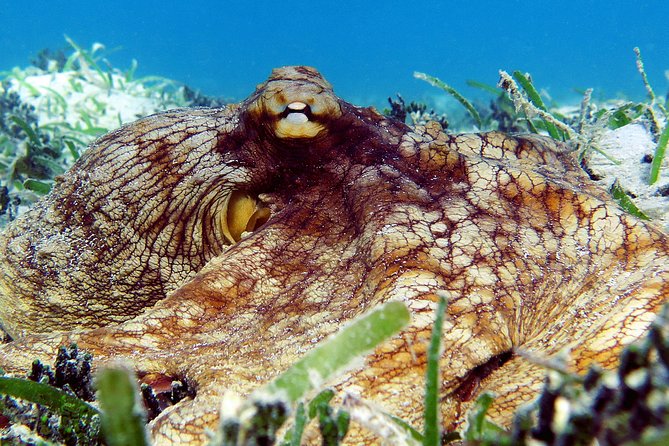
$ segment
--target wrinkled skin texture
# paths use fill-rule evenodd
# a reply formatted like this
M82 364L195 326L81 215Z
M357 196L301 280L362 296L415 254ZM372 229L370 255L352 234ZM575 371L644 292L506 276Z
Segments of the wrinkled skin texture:
M279 373L341 325L378 304L393 299L405 301L412 311L412 323L404 332L378 347L362 366L329 384L354 393L420 428L421 423L425 356L438 289L449 295L441 370L442 417L445 428L460 426L466 410L481 391L492 390L499 396L491 413L496 421L508 425L513 409L536 396L546 371L526 357L546 358L570 349L569 367L582 373L593 362L612 368L622 346L640 336L669 294L669 244L663 232L623 212L588 180L564 146L544 137L500 134L446 135L435 122L415 129L339 99L316 71L303 66L279 69L245 102L222 109L175 110L143 119L102 137L57 184L51 194L4 232L1 239L0 317L13 342L0 346L0 367L13 372L26 371L35 357L50 361L59 345L74 342L95 355L97 366L121 358L140 372L158 372L195 382L198 394L164 411L150 426L156 444L199 444L205 427L214 428L223 390L246 394ZM252 210L270 210L251 225L243 236L230 237L234 195L248 197ZM355 423L349 437L350 444L376 441L368 429ZM473 368L502 357L485 373Z

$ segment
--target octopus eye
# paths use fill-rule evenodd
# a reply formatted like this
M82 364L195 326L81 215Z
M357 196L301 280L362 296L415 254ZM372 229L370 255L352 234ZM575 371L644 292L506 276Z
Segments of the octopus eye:
M265 223L270 218L270 212L269 208L263 206L258 199L244 192L238 191L233 191L226 200L220 222L222 231L227 241L231 244L237 243L241 240L243 233L254 231Z
M280 138L312 138L318 135L325 128L322 124L315 122L310 105L304 102L299 101L295 101L286 105L279 118L276 124L275 131L276 136Z
M310 106L302 102L296 101L288 104L282 114L282 118L284 118L288 121L295 124L302 124L310 120L311 116L311 110Z
M339 98L334 95L331 85L313 70L307 67L286 67L274 71L269 80L265 83L258 86L255 94L246 108L247 116L252 117L251 126L260 125L271 132L273 137L294 142L301 143L307 140L326 136L328 123L338 119L342 116L342 110Z

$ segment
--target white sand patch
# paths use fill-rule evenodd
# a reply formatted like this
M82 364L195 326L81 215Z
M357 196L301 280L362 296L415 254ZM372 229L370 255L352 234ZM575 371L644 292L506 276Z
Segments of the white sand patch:
M12 90L18 92L23 101L35 107L41 125L64 121L75 127L81 120L81 113L86 111L99 127L110 129L118 127L120 122L126 123L155 112L162 108L159 100L151 95L142 84L125 84L123 78L118 75L112 75L114 85L128 85L123 91L117 87L109 88L101 81L98 85L80 77L80 73L72 71L30 76L26 77L22 83L12 80ZM63 107L58 101L54 92L58 93L66 102L67 106ZM39 90L41 94L37 95L27 85L31 86Z
M23 102L34 106L41 127L53 125L60 127L62 131L70 131L80 140L88 144L98 136L139 118L158 112L181 106L176 95L169 95L161 88L151 88L139 81L127 81L124 76L114 73L105 73L105 78L90 70L84 73L80 71L58 72L29 75L19 80L11 78L9 90L17 92Z
M594 173L604 178L598 182L604 187L609 188L616 178L624 190L634 195L633 201L642 211L657 223L669 231L669 197L660 196L659 190L669 187L669 160L665 157L658 181L653 186L648 185L648 181L651 164L647 162L642 162L644 155L653 155L657 144L653 140L649 130L641 123L633 123L614 130L606 131L599 143L599 147L608 155L621 163L616 164L597 152L593 152L589 164Z

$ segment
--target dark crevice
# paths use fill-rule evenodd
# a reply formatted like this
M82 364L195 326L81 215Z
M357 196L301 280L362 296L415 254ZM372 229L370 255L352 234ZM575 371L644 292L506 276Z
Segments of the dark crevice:
M161 412L185 398L194 398L196 394L196 387L193 382L184 377L175 377L157 373L149 373L144 375L139 379L141 392L148 419L150 421L157 417Z
M669 197L669 184L668 184L658 187L657 192L658 195L664 197Z
M602 180L604 176L597 174L592 170L588 164L586 159L584 157L580 162L580 166L588 176L591 180L596 181Z
M510 350L494 356L484 363L474 368L466 374L462 383L449 395L462 402L469 401L475 397L481 382L514 357L513 352Z

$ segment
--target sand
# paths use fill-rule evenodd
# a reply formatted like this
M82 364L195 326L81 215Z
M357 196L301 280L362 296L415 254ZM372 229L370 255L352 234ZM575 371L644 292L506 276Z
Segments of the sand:
M599 182L604 187L609 188L617 178L622 188L631 196L634 204L655 222L669 231L669 196L662 196L660 191L669 189L669 159L665 157L659 180L651 186L648 181L651 164L643 161L644 155L653 155L657 144L653 139L648 127L642 122L627 125L614 130L606 130L598 145L606 154L621 164L616 164L597 152L592 153L589 164L594 173L603 177Z
M88 144L98 136L144 116L184 105L177 94L167 94L164 89L150 87L140 81L127 81L122 74L108 74L105 79L95 72L83 71L56 72L25 76L20 82L15 79L10 81L10 91L18 92L22 101L34 106L40 126L58 125L60 130Z

